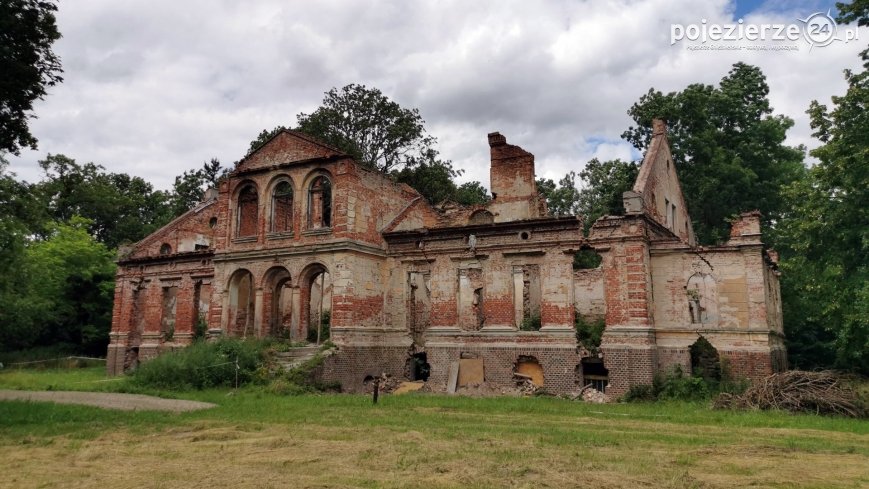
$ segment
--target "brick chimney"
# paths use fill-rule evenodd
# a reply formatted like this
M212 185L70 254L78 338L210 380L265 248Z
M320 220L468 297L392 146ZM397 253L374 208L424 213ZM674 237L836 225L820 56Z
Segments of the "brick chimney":
M732 221L729 241L734 242L760 242L761 230L761 213L756 210L742 213L737 218Z
M497 132L488 134L491 161L490 174L490 183L493 199L490 209L495 215L495 222L501 222L539 217L537 192L535 180L534 155L517 146L508 144L505 137Z

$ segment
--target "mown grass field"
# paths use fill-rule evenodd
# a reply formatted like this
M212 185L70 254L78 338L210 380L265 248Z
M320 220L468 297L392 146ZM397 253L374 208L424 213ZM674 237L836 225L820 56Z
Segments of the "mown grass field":
M365 396L337 395L276 396L253 386L235 392L220 390L174 393L176 397L219 403L215 409L182 414L108 411L96 408L13 401L0 402L0 459L3 467L0 487L319 487L416 487L421 488L466 487L864 487L869 486L869 421L776 413L711 411L703 404L679 403L592 405L549 398L501 398L479 399L418 394L382 397L376 406ZM66 371L0 371L0 389L127 390L126 381L103 382L101 368Z

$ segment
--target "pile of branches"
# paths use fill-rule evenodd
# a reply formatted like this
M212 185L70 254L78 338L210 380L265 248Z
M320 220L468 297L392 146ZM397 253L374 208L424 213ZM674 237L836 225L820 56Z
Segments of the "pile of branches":
M830 371L814 372L793 370L774 374L755 382L741 395L722 393L713 401L713 407L719 409L744 409L767 410L775 409L788 411L852 417L859 418L867 415L865 405L852 384L852 380Z

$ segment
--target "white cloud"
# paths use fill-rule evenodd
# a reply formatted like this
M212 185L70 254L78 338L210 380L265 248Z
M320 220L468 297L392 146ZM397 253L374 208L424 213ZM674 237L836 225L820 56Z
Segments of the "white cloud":
M50 152L102 164L110 170L141 176L166 189L176 175L214 156L227 164L239 159L261 129L294 123L296 113L315 109L327 89L355 82L377 87L404 106L420 108L430 133L439 138L441 154L466 171L461 180L479 180L488 185L488 132L499 130L509 141L535 153L539 176L556 179L569 170L579 170L589 158L632 158L638 156L618 137L631 123L626 109L651 87L670 92L695 82L716 84L737 60L760 66L766 74L774 109L796 121L788 142L815 146L804 110L813 98L828 104L831 95L844 92L842 69L859 67L858 53L866 41L795 52L752 51L699 53L669 42L670 23L732 22L733 5L727 1L664 0L601 2L434 2L291 2L276 0L252 3L154 0L146 3L95 0L60 3L59 26L64 36L56 45L65 69L65 79L37 108L31 127L40 142L40 151L27 151L12 160L13 170L30 181L39 178L36 162ZM773 2L745 20L793 22L795 13ZM869 39L869 29L863 28L860 38Z

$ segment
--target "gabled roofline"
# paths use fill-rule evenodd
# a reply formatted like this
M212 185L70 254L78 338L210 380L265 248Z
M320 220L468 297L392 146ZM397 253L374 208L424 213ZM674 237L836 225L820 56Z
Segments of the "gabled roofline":
M244 162L251 158L259 152L273 140L283 133L286 133L292 136L297 137L311 143L333 152L340 156L350 156L342 151L323 142L311 136L299 131L284 128L276 133L255 150L238 161L235 166L238 167Z
M204 209L216 203L219 198L215 197L210 200L198 203L197 205L175 218L168 223L149 234L137 242L125 245L131 252L126 255L128 256L141 246L156 239L159 234L171 227L178 222L192 215L200 212ZM125 257L123 258L119 258L118 263L129 259ZM119 253L121 248L119 247Z

